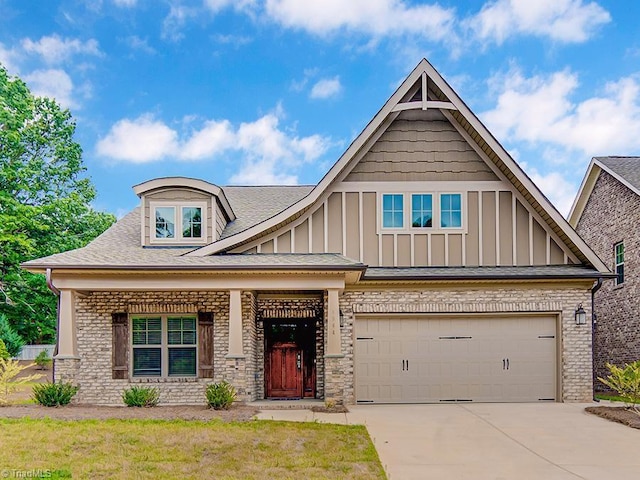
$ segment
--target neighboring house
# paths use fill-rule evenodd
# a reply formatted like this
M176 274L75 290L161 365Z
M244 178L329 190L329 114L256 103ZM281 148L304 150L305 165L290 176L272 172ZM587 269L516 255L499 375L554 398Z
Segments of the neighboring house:
M606 281L594 296L594 310L596 314L596 323L594 333L594 364L596 377L606 377L609 373L606 367L607 362L621 366L640 359L640 269L640 157L597 157L592 159L569 216L569 221L579 234L616 275L613 281ZM598 391L607 389L599 381L594 385Z
M316 186L222 187L190 178L158 178L133 187L141 205L86 247L24 263L28 271L45 273L53 290L60 292L59 335L54 377L79 384L78 402L118 405L122 389L141 384L158 387L163 403L202 403L206 384L226 379L236 387L240 399L315 398L347 403L573 401L592 399L591 326L575 322L580 305L590 315L592 286L609 271L430 64L423 59Z

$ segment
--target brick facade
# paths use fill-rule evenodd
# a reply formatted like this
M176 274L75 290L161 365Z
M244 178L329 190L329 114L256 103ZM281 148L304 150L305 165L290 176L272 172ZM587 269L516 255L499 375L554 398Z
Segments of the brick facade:
M76 299L76 321L79 359L57 359L55 372L56 380L71 381L81 387L75 401L80 403L121 405L121 391L133 385L148 384L159 389L161 404L204 404L204 391L208 383L228 380L237 388L239 400L248 401L264 398L264 330L260 312L278 310L285 311L313 309L320 312L323 322L317 321L316 352L317 397L340 403L355 402L354 379L354 323L356 318L373 313L410 313L549 312L560 316L562 325L559 343L561 362L562 389L561 396L564 401L589 401L592 393L591 356L591 333L588 326L575 326L574 313L577 304L582 303L589 314L590 294L588 286L564 287L535 285L513 285L504 287L431 289L425 290L347 290L340 297L342 355L324 356L324 333L327 322L326 294L321 298L280 299L262 298L252 292L242 292L243 344L245 358L225 358L228 350L229 292L96 292ZM184 313L207 311L214 314L214 379L133 379L115 380L111 379L112 312L163 313L168 311Z
M640 265L640 230L638 226L638 212L640 212L640 197L603 170L597 180L576 229L579 234L609 267L614 271L614 245L619 242L624 242L625 252L625 282L617 286L613 280L606 280L599 291L595 294L594 307L597 319L594 335L595 376L600 378L609 374L605 366L607 362L621 365L640 359L640 284L637 272ZM605 391L606 387L596 380L595 386L597 391Z

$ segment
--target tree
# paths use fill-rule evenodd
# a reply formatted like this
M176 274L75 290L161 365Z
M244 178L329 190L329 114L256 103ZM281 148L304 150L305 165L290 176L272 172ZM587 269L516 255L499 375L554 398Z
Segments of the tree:
M47 289L44 277L21 270L19 264L24 261L84 246L116 221L113 215L95 211L89 206L96 194L90 179L83 176L86 169L82 161L82 148L73 138L76 126L69 111L60 107L55 100L32 95L25 83L18 78L9 76L5 68L0 65L0 312L5 314L16 331L29 343L52 342L55 336L56 297Z

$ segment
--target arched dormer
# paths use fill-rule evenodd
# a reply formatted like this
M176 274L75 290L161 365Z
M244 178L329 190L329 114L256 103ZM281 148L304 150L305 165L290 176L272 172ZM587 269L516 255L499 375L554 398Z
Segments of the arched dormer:
M202 246L218 240L227 223L235 219L234 213L222 189L218 186L202 180L184 177L163 177L144 182L133 187L134 192L141 198L141 241L143 246Z

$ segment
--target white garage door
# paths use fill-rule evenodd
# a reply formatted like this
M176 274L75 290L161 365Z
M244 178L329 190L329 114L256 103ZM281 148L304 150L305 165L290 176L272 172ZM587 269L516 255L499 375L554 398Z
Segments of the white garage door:
M355 366L356 400L360 403L390 403L511 402L554 401L556 396L556 319L552 316L475 317L373 318L356 320Z

